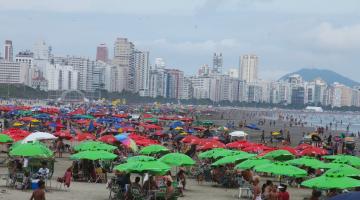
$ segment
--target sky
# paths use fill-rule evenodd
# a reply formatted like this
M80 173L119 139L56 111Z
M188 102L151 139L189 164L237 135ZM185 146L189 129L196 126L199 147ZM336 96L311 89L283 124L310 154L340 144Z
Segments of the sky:
M42 40L51 45L55 55L74 55L95 58L97 44L106 43L109 48L111 58L113 45L116 37L125 37L134 43L139 50L150 51L152 65L155 58L160 57L164 59L168 68L177 68L182 70L188 75L195 74L198 68L204 64L212 65L212 56L214 52L222 52L224 59L224 69L233 68L238 68L240 55L249 54L255 54L259 56L259 75L261 79L274 80L279 78L284 74L304 68L313 68L330 69L360 82L360 68L359 63L360 41L360 1L356 0L150 0L10 0L0 0L0 42L10 38L14 44L15 53L21 50L31 49L35 42Z

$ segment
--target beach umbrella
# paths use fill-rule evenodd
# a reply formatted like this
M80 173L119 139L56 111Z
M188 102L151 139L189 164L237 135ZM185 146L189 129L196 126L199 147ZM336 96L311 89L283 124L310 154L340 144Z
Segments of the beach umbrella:
M155 161L156 159L156 158L149 156L140 155L136 156L128 157L126 161L129 162L142 162L151 161Z
M219 142L210 142L206 143L203 145L198 146L197 149L198 150L206 150L216 148L224 148L226 147L225 144L222 143L218 141Z
M295 148L298 150L303 150L308 148L312 148L313 146L309 144L305 143L303 143L299 145Z
M220 152L226 154L228 152L232 152L234 151L222 148L214 148L214 149L206 151L203 152L198 155L199 158L202 159L210 158L214 158L213 155L218 152Z
M19 122L16 122L12 125L15 127L23 126L25 124L23 124Z
M78 134L74 137L71 139L77 141L92 140L95 140L96 138L93 134L89 133L80 133Z
M52 140L57 139L57 137L49 133L45 132L36 132L32 133L23 139L23 143L26 143L31 141L48 140Z
M274 150L274 148L266 146L262 144L254 144L250 146L248 146L242 149L244 151L248 152L252 152L257 153L269 150Z
M347 177L342 174L336 174L328 173L330 174L325 174L321 176L307 180L302 182L301 185L306 187L318 189L325 189L323 190L332 189L346 189L351 188L360 187L360 181L349 177Z
M10 143L14 141L9 135L4 134L0 134L0 143Z
M289 146L282 146L284 147L280 147L279 149L286 150L293 154L293 155L297 155L299 153L296 151L297 150Z
M39 142L27 143L23 143L19 142L19 143L12 148L11 147L10 153L9 151L10 156L17 156L28 157L45 158L49 158L53 156L53 152L43 144Z
M149 145L151 146L147 146L142 149L141 149L139 153L145 155L155 154L169 152L170 150L165 147L161 145Z
M213 121L207 120L203 121L200 123L205 126L210 126L214 124Z
M141 173L160 174L164 174L172 168L168 165L162 162L158 161L147 161L145 162L129 162L115 166L114 169L120 171L131 173Z
M171 166L191 166L195 164L195 161L190 157L184 154L180 153L170 153L163 156L159 159L158 160L167 164Z
M72 116L72 118L81 119L94 119L94 117L90 115L86 115L76 114Z
M118 155L105 151L83 151L79 152L70 156L70 159L75 160L84 160L82 159L89 160L114 160L117 156Z
M61 130L63 131L58 131L54 133L54 137L55 135L56 137L65 139L69 140L73 137L72 136L70 132L70 130Z
M237 141L226 144L226 147L229 148L241 149L252 145L253 144L245 140L239 140L241 141Z
M111 144L117 143L115 142L119 141L112 135L105 135L103 136L102 136L96 140L106 143Z
M325 163L312 157L304 156L300 158L287 161L286 163L293 165L301 166L305 166L310 167L314 169L322 168L322 165L323 167Z
M211 165L214 166L218 166L222 165L231 164L235 163L239 161L248 159L256 156L256 154L255 154L241 153L243 154L239 154L231 156L227 156L218 160Z
M271 162L270 160L262 158L257 158L253 157L246 160L235 166L235 169L242 169L242 170L246 169L250 169L256 166L258 166L266 164L270 164Z
M102 142L96 141L84 141L78 144L79 145L74 146L74 150L77 151L108 151L112 151L118 148L115 146L110 145Z
M328 199L329 200L359 200L360 198L360 192L348 192L340 194L339 194L335 196Z
M310 155L308 156L315 155L324 155L328 154L328 151L324 149L317 147L309 147L311 148L307 148L303 150L298 154L301 155Z
M244 127L255 130L260 130L259 126L258 128L257 125L253 124L249 124Z
M329 160L333 160L338 162L342 162L356 167L360 167L360 158L355 156L349 155L339 154L337 155L332 155L324 156L322 157Z
M287 163L277 162L273 162L275 163L266 164L254 167L254 170L258 172L262 172L269 173L276 175L288 176L293 177L302 177L307 176L307 172L306 171L288 164Z
M234 137L246 137L248 134L243 131L235 131L228 134L231 136Z
M294 158L294 155L288 151L286 150L275 150L273 151L272 151L268 153L267 153L263 156L262 157L267 159L271 159L280 161L284 161L289 160Z
M223 157L236 155L239 154L245 154L243 153L247 154L246 152L234 150L227 150L229 151L216 152L212 154L212 158L215 159L223 158Z
M195 144L199 144L200 140L201 139L197 137L192 135L189 135L185 136L182 140L181 138L181 142L186 143Z
M327 174L343 174L345 176L360 176L360 170L351 166L345 164L341 164L337 167L331 168L324 173Z

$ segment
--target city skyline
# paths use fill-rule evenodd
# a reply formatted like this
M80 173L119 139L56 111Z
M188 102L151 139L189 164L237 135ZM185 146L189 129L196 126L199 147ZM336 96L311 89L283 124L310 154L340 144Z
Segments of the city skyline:
M0 33L1 40L12 39L15 52L31 48L34 41L43 39L54 47L54 53L58 55L72 55L88 57L95 59L97 45L104 43L111 47L114 37L128 37L136 46L142 50L151 52L149 59L153 62L156 57L162 57L171 66L181 69L187 74L193 74L199 66L212 63L211 55L215 52L222 52L223 58L223 70L226 71L230 68L237 68L240 56L246 54L255 54L259 56L259 77L269 80L275 80L284 74L303 68L313 68L330 69L356 80L360 80L356 75L360 70L358 64L356 52L360 46L359 36L360 29L356 19L358 1L349 1L345 3L338 1L327 2L322 0L314 3L309 1L289 2L282 0L265 1L261 0L251 1L185 1L185 3L161 1L151 5L145 1L109 1L105 3L97 1L80 1L76 4L64 1L48 5L42 0L26 4L17 0L9 2L2 2L0 22L9 27ZM109 47L109 56L114 54Z

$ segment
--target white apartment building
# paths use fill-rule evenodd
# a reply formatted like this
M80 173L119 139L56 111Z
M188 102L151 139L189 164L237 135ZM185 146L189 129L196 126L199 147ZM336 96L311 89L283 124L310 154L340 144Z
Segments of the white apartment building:
M54 64L49 64L46 68L46 70L45 77L48 82L48 90L77 90L78 88L78 81L79 73L76 69L75 71L73 66L60 65L58 64L52 65Z
M112 61L114 65L118 67L117 71L116 84L115 88L117 92L120 92L124 90L134 92L135 90L135 73L134 50L134 44L131 42L126 38L117 38L114 44L114 57Z
M150 69L149 60L149 52L145 51L146 52L135 50L134 55L135 75L135 92L138 92L140 96L148 96L149 90L149 73Z
M0 62L0 83L19 84L31 85L30 84L30 76L29 72L30 68L29 68L28 64L24 63L10 62L5 62Z
M239 76L240 80L243 80L249 83L254 82L258 79L258 57L255 55L244 55L240 57L239 68Z

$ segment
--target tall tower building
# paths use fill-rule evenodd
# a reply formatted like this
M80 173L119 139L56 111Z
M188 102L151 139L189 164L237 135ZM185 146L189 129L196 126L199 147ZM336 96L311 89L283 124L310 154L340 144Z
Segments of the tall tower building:
M12 41L10 40L6 40L4 46L4 60L8 62L12 62L13 60L13 50Z
M106 45L107 44L101 44L97 47L96 60L97 61L102 61L106 63L108 62L108 49Z
M34 59L39 60L49 60L51 56L51 47L46 44L45 41L38 41L40 42L36 42L33 47Z
M223 60L222 53L216 54L218 53L214 53L213 58L213 72L218 73L222 73L223 64Z
M135 50L134 55L135 75L135 92L140 92L138 93L142 96L146 96L148 95L149 83L149 73L150 69L149 62L149 52L145 51L144 52L137 50Z
M250 83L253 82L255 82L258 78L258 57L255 55L244 55L240 57L239 76L240 79Z
M114 55L113 64L117 66L117 79L116 83L115 90L120 92L124 90L134 92L135 90L135 76L134 55L134 44L131 42L126 38L117 38L114 44Z

